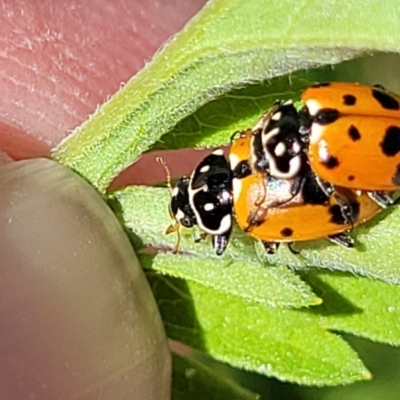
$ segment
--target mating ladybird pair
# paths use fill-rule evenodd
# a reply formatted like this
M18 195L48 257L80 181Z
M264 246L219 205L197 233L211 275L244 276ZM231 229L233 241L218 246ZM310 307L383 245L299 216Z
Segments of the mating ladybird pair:
M328 237L331 241L352 248L354 244L345 232L375 216L381 209L393 204L391 192L400 189L400 99L388 93L381 88L347 83L333 83L313 86L302 93L303 107L299 112L290 101L276 103L253 128L233 135L228 161L220 149L216 150L204 159L191 175L180 179L173 190L170 208L176 223L175 228L197 226L206 234L211 235L216 253L221 255L227 246L232 227L232 214L236 219L238 226L250 235L262 241L268 252L273 253L281 242L293 242Z

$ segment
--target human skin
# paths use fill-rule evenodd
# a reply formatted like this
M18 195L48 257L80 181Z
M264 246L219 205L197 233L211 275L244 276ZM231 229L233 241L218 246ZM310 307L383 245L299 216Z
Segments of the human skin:
M3 151L0 162L9 163L0 175L3 202L0 202L0 218L6 227L0 235L0 248L2 264L0 282L2 324L0 328L2 343L0 347L1 398L24 399L35 395L41 399L110 398L110 387L113 399L162 400L157 390L135 392L134 388L156 374L153 385L163 389L169 388L168 357L162 332L146 338L158 349L159 356L152 359L159 369L146 366L136 357L133 364L126 360L128 370L120 375L121 361L128 354L136 354L135 346L143 347L149 327L151 335L160 329L158 316L145 317L155 310L151 302L140 300L149 296L149 291L140 284L134 292L138 296L126 296L131 281L133 286L145 278L138 266L126 272L121 265L137 262L124 237L111 247L93 234L93 224L85 225L83 219L95 223L102 206L94 200L95 193L83 191L96 206L88 207L77 226L86 235L78 242L73 212L68 214L68 191L57 191L75 179L70 172L50 163L13 168L12 161L47 156L50 149L87 118L90 114L148 61L156 50L200 9L205 0L171 0L167 2L150 0L98 0L87 2L82 0L50 1L31 0L26 2L3 2L0 14L0 77L2 92L0 99L0 147ZM91 246L90 251L82 250L83 257L103 251L96 262L83 261L87 268L67 268L76 265L77 254L73 251L77 243ZM146 165L132 170L130 181L140 174L141 183L153 182L163 170L154 171ZM109 214L110 222L97 225L95 230L110 229L113 239L121 234ZM142 337L142 341L134 341L129 333L129 313L125 314L127 309L134 310L136 317L133 336ZM116 269L111 266L116 253L123 258ZM101 349L97 354L93 342L93 329ZM141 373L135 373L135 364ZM109 258L110 262L98 263Z

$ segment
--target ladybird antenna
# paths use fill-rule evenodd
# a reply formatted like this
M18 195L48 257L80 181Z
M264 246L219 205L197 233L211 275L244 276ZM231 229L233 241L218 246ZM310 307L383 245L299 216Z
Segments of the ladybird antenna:
M181 234L179 228L176 231L176 241L175 245L173 249L173 254L177 254L180 246L181 238Z
M172 190L171 177L170 169L168 167L166 162L163 157L159 156L161 157L156 157L156 162L162 165L165 171L166 175L166 180L167 186L171 194L172 194Z
M176 242L172 251L174 255L175 254L178 253L179 248L181 240L180 225L176 218L176 216L172 215L172 214L171 210L170 213L171 217L175 220L175 224L170 225L165 232L167 235L171 233L175 233L176 235ZM162 165L165 171L166 175L166 180L167 186L171 196L172 197L173 190L171 182L171 174L166 162L163 157L159 156L161 157L156 157L156 162Z

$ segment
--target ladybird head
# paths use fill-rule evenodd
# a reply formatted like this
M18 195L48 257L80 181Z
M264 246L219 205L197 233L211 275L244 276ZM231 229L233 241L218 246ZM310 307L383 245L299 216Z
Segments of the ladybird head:
M160 157L155 160L162 165L166 173L167 184L170 194L169 212L171 217L174 221L166 230L166 234L175 233L177 234L177 240L172 253L177 253L179 248L181 235L181 228L192 230L196 224L196 218L190 206L189 201L188 189L189 187L190 178L186 176L181 177L173 187L171 183L171 176L170 171L164 159Z

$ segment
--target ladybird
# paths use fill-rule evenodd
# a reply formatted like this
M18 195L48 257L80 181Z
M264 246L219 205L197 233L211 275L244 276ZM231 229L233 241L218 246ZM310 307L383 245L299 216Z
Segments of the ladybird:
M350 219L347 213L343 213L342 206L334 196L328 196L323 192L310 169L305 173L301 189L294 198L292 192L292 180L280 179L267 174L253 174L248 158L250 153L252 129L248 129L233 137L229 156L233 177L233 192L234 214L239 227L253 237L261 240L269 253L273 253L281 242L288 242L305 241L325 237L334 242L346 247L354 247L354 241L344 233L375 216L381 209L377 203L364 193L349 189L337 188L341 196L347 199L350 206Z
M285 180L287 192L283 189L279 190L281 196L274 196L275 200L269 206L277 207L295 198L301 190L304 196L311 197L306 201L314 203L313 197L317 192L315 187L319 186L324 193L324 202L328 196L334 196L341 208L343 214L349 223L354 223L356 217L352 210L352 205L349 199L335 191L333 186L322 181L310 168L306 152L306 145L300 132L301 124L301 118L292 101L278 101L273 106L260 120L251 131L250 138L249 161L252 172L266 174L271 177ZM246 158L246 153L241 156ZM315 186L310 189L310 185ZM317 197L321 197L320 192ZM287 195L291 196L287 199Z
M373 192L388 191L394 191L400 189L400 97L390 94L381 88L354 83L345 83L336 82L312 86L304 91L301 96L304 106L300 113L302 124L300 130L308 142L308 157L311 168L321 180L328 182L333 185Z
M173 188L171 188L170 213L176 223L172 225L167 229L167 233L177 232L178 238L174 251L177 252L179 245L180 238L179 231L180 227L189 228L193 228L197 225L202 233L212 237L213 246L216 254L221 255L226 249L232 229L232 210L233 206L232 189L232 179L229 164L221 149L216 149L210 155L206 156L194 170L190 177L181 177ZM168 170L167 175L168 181L170 181Z
M266 114L265 113L252 130L250 142L250 165L255 172L268 173L276 178L289 179L293 179L300 175L305 162L304 144L299 134L300 124L298 113L291 100L283 102L278 100Z
M273 177L288 180L290 180L290 192L293 198L299 192L302 185L304 172L307 167L307 157L305 151L305 146L299 133L300 127L300 120L299 115L291 100L287 101L278 101L268 110L251 130L249 155L243 157L249 157L249 163L252 170L255 173L267 174ZM287 201L283 196L282 203ZM278 206L279 202L274 205Z

